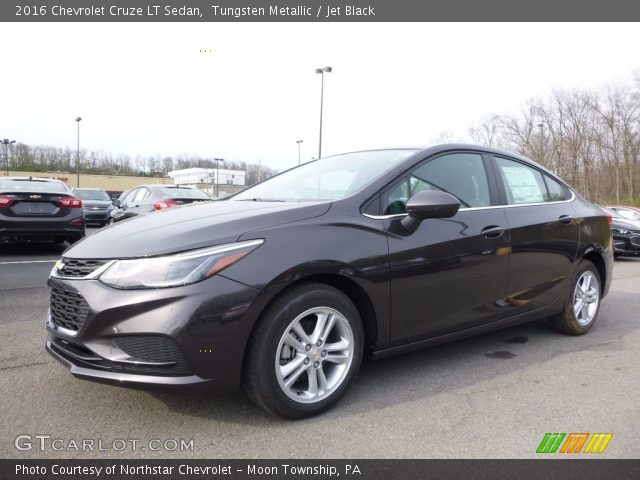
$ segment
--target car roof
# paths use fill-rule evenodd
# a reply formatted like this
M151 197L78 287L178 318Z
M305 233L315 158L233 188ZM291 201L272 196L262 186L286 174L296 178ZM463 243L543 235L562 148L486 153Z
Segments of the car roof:
M640 208L638 207L622 205L607 205L606 208L619 208L623 209L636 210L636 211L640 210Z
M192 187L182 185L172 184L144 184L133 188L147 187L145 188L182 188L186 189L199 190L199 189Z
M80 190L97 191L105 191L102 189L98 188L80 187L74 187L73 190Z

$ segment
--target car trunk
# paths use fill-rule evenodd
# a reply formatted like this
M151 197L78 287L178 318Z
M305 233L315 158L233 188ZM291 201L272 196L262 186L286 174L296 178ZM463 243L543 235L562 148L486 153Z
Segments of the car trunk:
M205 198L186 198L178 196L173 196L168 199L175 202L179 205L187 205L187 204L203 202L211 201L211 199Z
M9 197L12 201L8 207L3 208L3 213L8 216L17 217L60 217L64 216L69 212L69 208L63 206L59 203L60 199L73 197L73 195L64 193L28 192L2 192L2 196Z

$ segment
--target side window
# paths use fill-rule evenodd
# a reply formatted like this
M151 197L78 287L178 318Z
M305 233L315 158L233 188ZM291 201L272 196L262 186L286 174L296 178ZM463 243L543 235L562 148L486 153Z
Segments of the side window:
M513 205L537 203L549 202L549 195L541 172L535 169L521 163L503 158L496 157L499 173L504 185L508 203Z
M553 202L566 200L566 193L564 187L559 183L555 180L547 175L544 175L544 178L548 192L548 201Z
M417 192L424 190L437 190L449 193L457 197L460 201L463 208L483 207L491 205L488 182L481 155L472 153L455 153L441 156L428 161L415 169L406 177L382 193L382 215L390 215L406 212L406 201Z
M138 191L138 189L134 189L125 196L121 202L121 205L126 205L128 206L130 204L137 193Z
M139 188L136 193L134 197L133 195L130 201L130 203L136 204L140 201L147 197L149 193L147 189L145 188Z

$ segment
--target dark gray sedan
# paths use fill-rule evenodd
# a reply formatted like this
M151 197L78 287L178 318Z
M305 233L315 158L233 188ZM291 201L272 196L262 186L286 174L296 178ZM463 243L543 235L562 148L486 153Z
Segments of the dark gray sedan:
M50 240L73 243L85 236L85 224L82 201L75 197L67 185L61 181L48 178L22 177L7 177L0 179L0 242L32 240Z

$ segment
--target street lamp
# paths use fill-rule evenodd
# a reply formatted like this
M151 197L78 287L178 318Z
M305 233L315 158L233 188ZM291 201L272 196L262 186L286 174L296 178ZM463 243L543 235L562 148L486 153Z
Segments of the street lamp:
M314 72L321 75L321 91L320 114L319 139L319 149L318 158L321 158L322 142L322 134L323 112L323 96L324 74L332 72L332 67L328 66L323 67L325 68L316 68Z
M300 157L301 151L301 142L302 144L303 140L297 140L296 142L298 146L298 165L300 165L301 159L301 155Z
M540 130L540 141L539 139L540 155L539 162L544 165L543 161L544 153L544 148L543 144L544 140L544 124L542 123L538 123L537 126Z
M215 177L216 187L216 200L219 196L219 163L220 161L224 162L224 159L220 158L213 158L216 163L216 173Z
M11 140L4 138L1 143L4 144L5 148L5 159L6 171L6 175L9 176L8 150L9 146L9 145L15 143L15 140Z
M80 167L79 154L80 132L80 122L82 119L81 117L77 117L75 120L77 124L77 155L76 159L77 181L77 188L81 187L80 186L79 181L80 183Z

